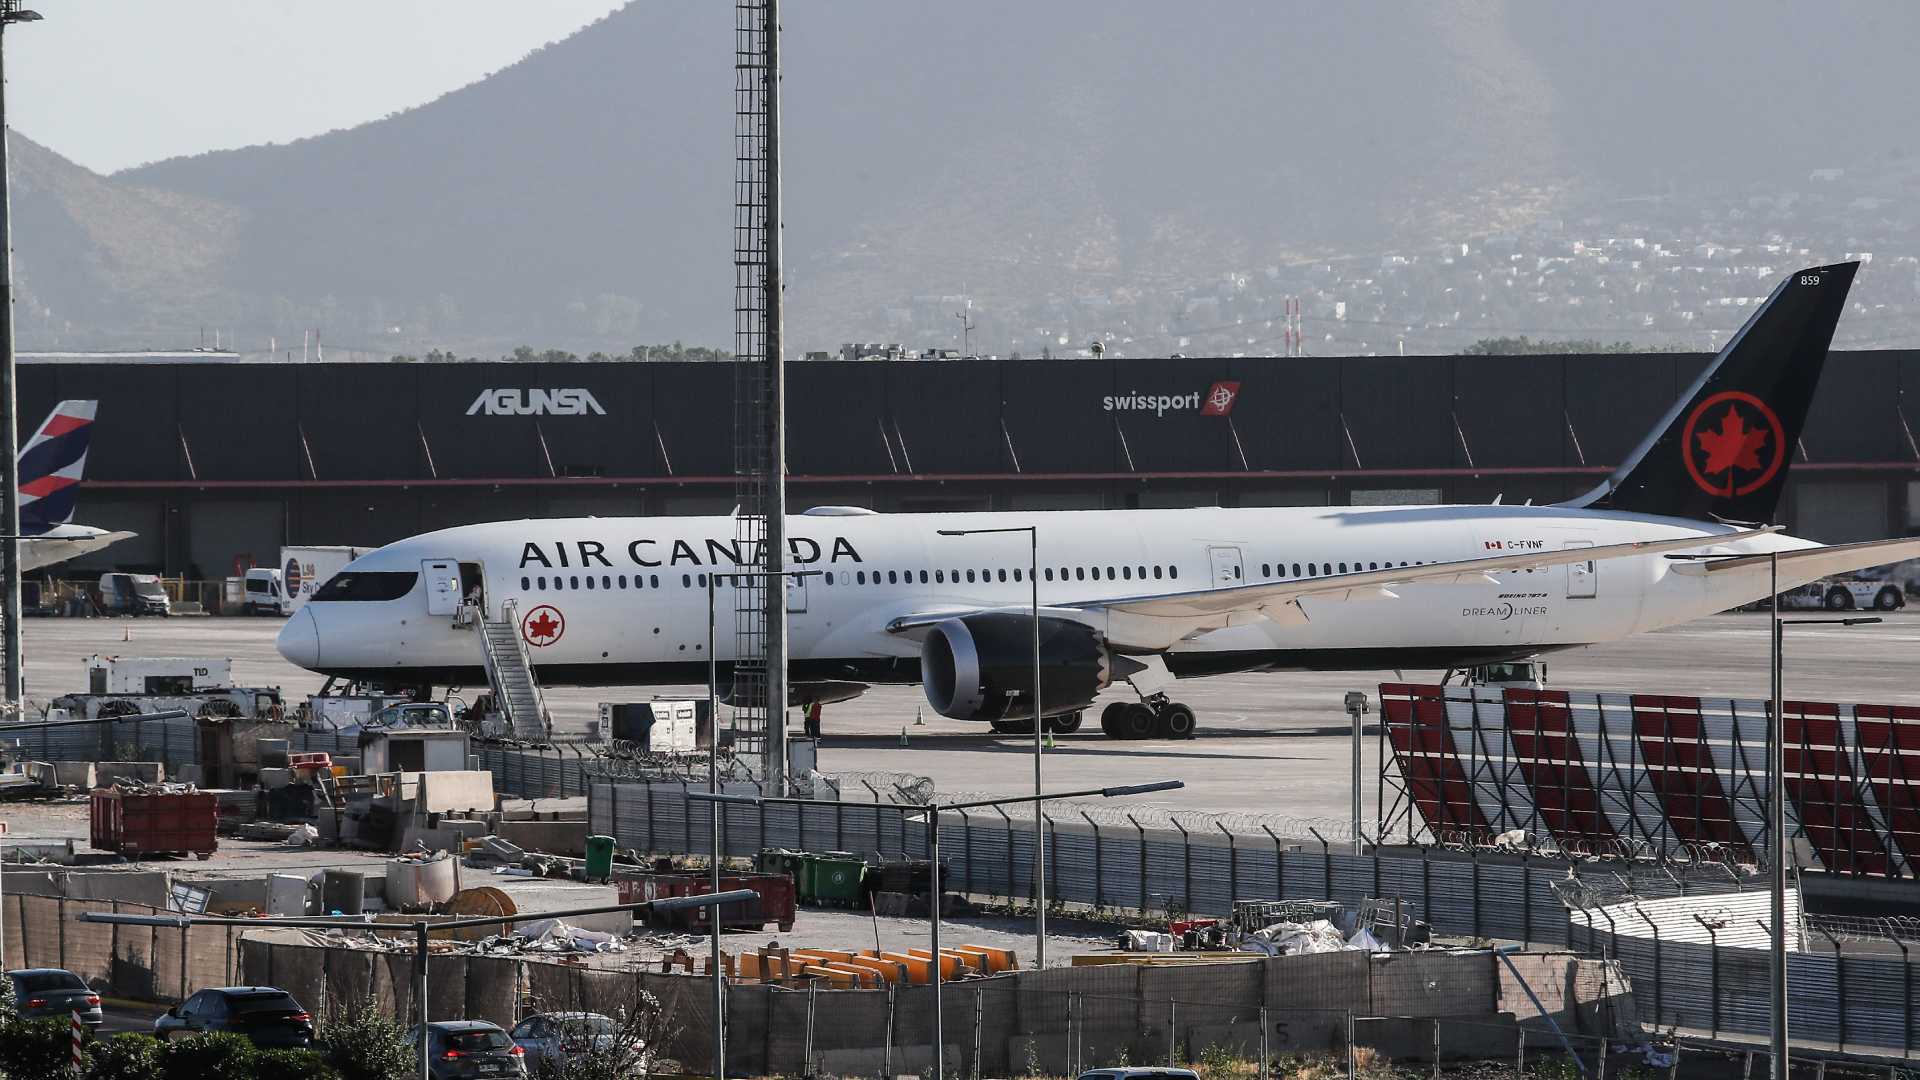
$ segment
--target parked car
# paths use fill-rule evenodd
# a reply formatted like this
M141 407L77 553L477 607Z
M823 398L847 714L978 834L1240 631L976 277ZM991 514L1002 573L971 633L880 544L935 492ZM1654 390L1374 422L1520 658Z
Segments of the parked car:
M100 999L80 977L66 970L51 968L15 969L6 973L12 985L16 1013L23 1018L65 1017L72 1012L79 1012L82 1023L96 1029L104 1022Z
M161 1040L207 1032L232 1032L245 1035L255 1046L300 1048L310 1045L314 1035L311 1014L286 991L266 986L238 986L202 989L155 1020L154 1035Z
M449 1020L414 1026L408 1033L408 1042L417 1054L422 1037L428 1039L429 1080L469 1080L473 1078L518 1078L526 1076L525 1051L499 1026L486 1021Z
M606 1015L587 1012L553 1012L528 1016L510 1031L514 1043L524 1051L527 1068L535 1069L544 1062L558 1068L575 1056L590 1051L611 1051L620 1035L617 1023ZM636 1057L644 1051L644 1046L637 1044L633 1047Z
M1084 1071L1076 1080L1199 1080L1198 1072L1188 1069L1153 1067L1116 1067Z

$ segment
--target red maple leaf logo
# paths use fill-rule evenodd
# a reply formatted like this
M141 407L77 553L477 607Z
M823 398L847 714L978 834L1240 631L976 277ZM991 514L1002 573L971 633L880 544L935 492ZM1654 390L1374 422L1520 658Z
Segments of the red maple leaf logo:
M549 615L543 612L537 618L529 622L528 628L530 635L535 638L551 638L558 629L558 623Z
M1726 472L1731 469L1757 471L1764 468L1758 453L1766 445L1767 433L1764 428L1749 428L1736 407L1730 405L1722 419L1718 430L1710 429L1699 431L1696 436L1701 448L1708 456L1701 470L1709 474Z
M563 635L565 627L564 616L555 608L549 605L543 605L534 609L524 620L522 628L523 637L529 644L542 647L553 644Z

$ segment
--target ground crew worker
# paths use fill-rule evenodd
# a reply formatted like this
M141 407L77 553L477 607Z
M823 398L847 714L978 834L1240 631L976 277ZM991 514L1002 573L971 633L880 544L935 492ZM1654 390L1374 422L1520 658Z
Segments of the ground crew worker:
M820 702L815 701L808 706L805 714L804 729L807 736L817 739L821 737L821 723L822 707Z

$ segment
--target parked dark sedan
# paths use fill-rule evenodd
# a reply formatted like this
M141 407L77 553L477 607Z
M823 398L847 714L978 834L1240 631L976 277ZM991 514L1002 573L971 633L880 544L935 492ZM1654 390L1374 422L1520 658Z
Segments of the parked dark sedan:
M98 1028L104 1021L100 999L78 975L62 969L34 968L13 970L6 973L12 984L16 1013L26 1018L64 1017L73 1012L79 1012L82 1023L91 1028Z
M307 1047L313 1040L312 1016L287 991L258 985L202 989L155 1020L154 1035L162 1040L207 1032L232 1032L244 1035L258 1047Z
M526 1075L523 1049L498 1026L486 1021L450 1020L428 1023L423 1030L418 1024L409 1030L408 1042L417 1054L421 1037L428 1040L429 1077L433 1080L468 1080L472 1078L499 1078L503 1080L518 1080Z

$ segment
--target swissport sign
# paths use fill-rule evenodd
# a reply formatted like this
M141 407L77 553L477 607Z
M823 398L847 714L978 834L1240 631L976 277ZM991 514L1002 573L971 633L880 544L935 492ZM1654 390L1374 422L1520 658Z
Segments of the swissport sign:
M1494 845L1502 835L1522 830L1528 848L1550 846L1572 855L1608 854L1755 863L1764 860L1766 840L1768 705L1763 701L1668 695L1513 689L1500 690L1390 683L1380 685L1384 733L1400 783L1398 806L1383 809L1383 842L1421 822L1432 840L1476 846ZM1915 876L1920 870L1920 708L1786 700L1784 704L1784 774L1789 855L1804 867L1856 875Z

